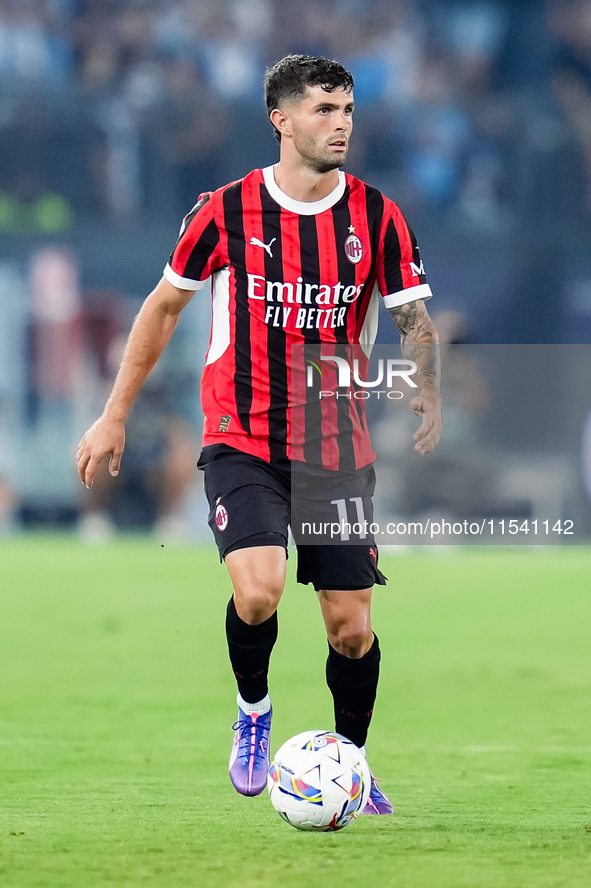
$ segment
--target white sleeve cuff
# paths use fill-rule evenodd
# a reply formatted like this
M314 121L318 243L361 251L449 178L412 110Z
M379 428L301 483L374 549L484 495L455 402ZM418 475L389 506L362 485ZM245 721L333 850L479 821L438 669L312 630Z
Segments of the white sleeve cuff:
M202 281L197 281L182 277L175 273L168 262L163 271L163 275L171 284L179 289L189 290L194 291L202 288L205 284L207 279Z
M388 309L413 302L420 299L426 300L432 297L432 292L428 284L418 284L418 285L401 290L392 294L387 294L383 299L385 305Z

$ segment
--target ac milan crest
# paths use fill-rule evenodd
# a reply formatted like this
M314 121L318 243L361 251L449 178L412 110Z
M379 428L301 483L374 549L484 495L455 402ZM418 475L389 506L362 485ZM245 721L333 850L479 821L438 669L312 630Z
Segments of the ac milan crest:
M363 256L363 245L359 238L352 233L345 242L345 252L347 257L351 263L356 264L360 262Z
M220 503L218 503L215 513L215 522L218 530L223 531L225 530L228 524L228 513L225 507Z

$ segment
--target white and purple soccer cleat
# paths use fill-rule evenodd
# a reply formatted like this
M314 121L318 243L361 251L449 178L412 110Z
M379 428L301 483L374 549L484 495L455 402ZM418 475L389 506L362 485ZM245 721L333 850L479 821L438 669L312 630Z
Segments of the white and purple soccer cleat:
M389 815L394 813L393 806L378 785L378 780L371 774L371 787L368 800L363 810L359 814L366 815Z
M270 762L269 755L269 739L271 726L272 708L263 714L251 713L246 713L239 706L238 719L233 726L235 733L229 764L229 770L230 778L237 792L247 796L256 796L261 794L266 786Z

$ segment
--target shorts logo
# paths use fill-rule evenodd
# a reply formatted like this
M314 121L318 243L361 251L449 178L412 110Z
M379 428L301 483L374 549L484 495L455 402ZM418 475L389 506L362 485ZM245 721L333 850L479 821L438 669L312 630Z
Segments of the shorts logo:
M231 415L223 415L220 420L218 428L218 432L227 432L231 421Z
M364 252L362 243L356 235L352 234L345 240L345 252L348 259L351 263L356 264L361 261Z
M217 527L219 531L224 531L228 524L228 513L225 507L220 503L218 503L215 513L215 522Z

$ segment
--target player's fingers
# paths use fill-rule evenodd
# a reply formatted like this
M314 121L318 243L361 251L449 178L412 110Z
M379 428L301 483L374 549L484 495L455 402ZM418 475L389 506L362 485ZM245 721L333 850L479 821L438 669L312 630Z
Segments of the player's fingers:
M97 470L103 457L97 458L90 456L85 469L83 480L88 489L92 488Z
M87 439L87 433L85 433L78 445L75 459L78 473L83 483L85 483L85 473L88 462L90 458L90 448Z
M86 469L89 459L90 458L88 454L81 454L77 456L76 462L78 474L83 484L86 484L85 479Z
M423 455L434 450L438 443L441 435L441 424L437 418L433 418L428 429L418 439L414 449L420 454Z
M422 415L424 409L423 400L419 397L414 397L409 401L409 406L412 411L418 415Z
M414 448L416 452L420 455L424 455L430 452L434 449L436 445L436 441L430 438L426 438L421 440L416 443Z
M78 446L75 459L77 468L79 475L84 470L90 457L90 449L87 445L86 438L86 434L81 440Z
M434 445L430 443L429 439L425 438L420 440L415 443L414 449L418 454L423 455L429 452L433 449Z
M421 424L414 434L413 437L416 442L428 434L433 425L433 417L428 414L418 414L422 416L422 420Z
M111 476L116 477L119 473L122 454L122 451L114 451L111 456L109 463L109 472Z

